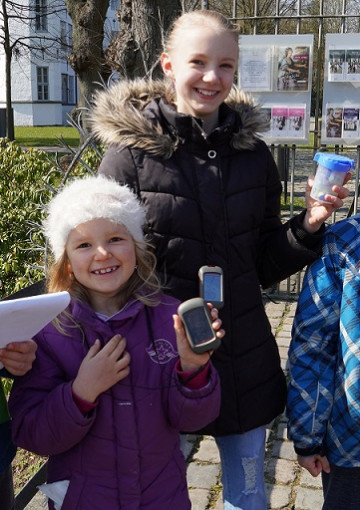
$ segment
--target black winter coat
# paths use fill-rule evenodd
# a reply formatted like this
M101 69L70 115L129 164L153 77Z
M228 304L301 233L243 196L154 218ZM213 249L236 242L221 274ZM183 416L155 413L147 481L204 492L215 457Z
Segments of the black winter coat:
M147 208L147 229L156 247L159 274L165 282L165 291L183 300L199 295L198 270L202 265L217 265L223 268L225 305L220 314L226 335L212 359L221 376L222 402L220 417L202 432L214 435L241 433L266 424L283 411L286 395L286 385L277 347L263 304L261 289L285 278L316 258L317 252L303 245L318 245L316 236L304 236L298 217L283 225L279 218L281 185L277 168L267 145L256 136L261 127L261 118L257 109L240 91L234 90L227 104L221 105L220 124L208 137L201 128L201 121L190 116L178 114L172 106L171 90L162 82L139 81L121 82L98 94L91 119L95 133L102 141L110 146L100 166L100 172L130 185L142 199Z

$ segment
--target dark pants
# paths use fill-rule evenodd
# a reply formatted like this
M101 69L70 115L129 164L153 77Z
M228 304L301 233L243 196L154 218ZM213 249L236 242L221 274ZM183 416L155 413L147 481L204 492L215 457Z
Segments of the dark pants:
M341 467L331 464L329 474L322 472L322 478L324 498L324 504L321 510L360 510L360 468L347 468Z
M8 469L3 472L0 476L0 510L14 510L15 506L14 497L13 484L12 471L11 464Z

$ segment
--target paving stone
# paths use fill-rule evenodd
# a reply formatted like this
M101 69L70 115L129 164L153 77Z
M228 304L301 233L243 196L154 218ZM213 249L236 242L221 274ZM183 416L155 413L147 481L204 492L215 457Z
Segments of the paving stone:
M290 441L281 441L277 440L275 441L274 441L271 453L271 456L285 459L294 461L297 460L297 456L295 452L293 447L293 443Z
M199 449L194 455L193 457L195 461L197 460L203 462L220 463L220 458L218 449L214 439L206 435L202 441L201 441Z
M280 509L288 506L291 500L291 487L282 485L272 485L266 484L266 490L268 501L268 508L275 509ZM315 506L312 510L318 510Z
M36 510L45 509L48 507L47 502L47 497L42 493L38 492L25 508L24 510Z
M276 432L276 437L281 440L287 440L287 429L286 422L280 422L278 426Z
M296 494L295 505L296 510L318 510L322 508L323 502L323 495L321 490L317 490L313 489L299 487Z
M220 471L220 465L212 464L207 465L203 465L197 462L192 462L188 465L187 472L187 479L189 487L194 488L211 489L212 486L216 484Z
M192 510L204 510L208 507L209 499L209 494L208 490L204 489L200 489L196 488L197 489L190 489L189 491L189 495L190 497Z
M266 475L275 483L285 484L289 484L294 482L297 474L297 464L293 461L282 459L270 458L266 464Z
M300 478L300 485L302 486L309 487L313 487L322 490L322 486L321 475L314 477L305 469L301 467Z

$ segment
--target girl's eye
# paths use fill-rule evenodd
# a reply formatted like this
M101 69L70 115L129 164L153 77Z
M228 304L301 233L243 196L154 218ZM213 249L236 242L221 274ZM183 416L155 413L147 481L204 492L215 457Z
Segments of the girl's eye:
M85 242L83 243L82 243L78 245L78 249L85 248L89 247L90 245L90 243Z
M120 237L113 237L108 241L111 243L122 241L122 238Z
M195 59L191 61L192 64L197 65L203 65L203 61Z
M230 69L232 70L234 67L232 64L228 63L223 63L221 67L225 68Z

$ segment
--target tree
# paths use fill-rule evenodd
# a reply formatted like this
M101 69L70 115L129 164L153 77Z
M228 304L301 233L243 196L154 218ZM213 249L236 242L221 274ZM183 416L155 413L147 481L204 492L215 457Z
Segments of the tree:
M11 64L14 57L17 58L26 54L30 58L39 51L50 58L56 58L56 48L58 48L60 43L60 34L52 30L44 32L38 33L33 29L39 24L44 23L48 15L53 14L61 15L65 10L64 3L60 0L53 0L49 6L44 10L42 2L33 2L17 0L1 0L0 19L0 45L3 49L5 54L5 77L6 99L6 132L7 136L10 140L14 140L14 124L12 107L11 80Z
M80 107L86 106L86 100L90 101L99 81L99 73L104 76L109 75L109 68L105 66L104 52L103 48L104 36L104 26L106 14L109 6L109 0L65 0L66 7L69 15L72 21L72 39L73 45L72 50L68 57L68 61L75 72L77 73L80 93L79 102Z
M160 75L160 70L158 65L158 58L161 51L164 33L172 22L182 11L182 3L178 0L124 0L121 4L118 14L121 30L116 39L111 42L106 52L107 60L110 66L122 76L128 78L150 75L156 77Z

